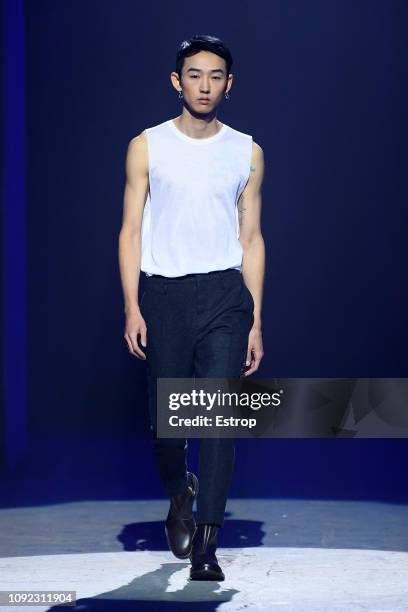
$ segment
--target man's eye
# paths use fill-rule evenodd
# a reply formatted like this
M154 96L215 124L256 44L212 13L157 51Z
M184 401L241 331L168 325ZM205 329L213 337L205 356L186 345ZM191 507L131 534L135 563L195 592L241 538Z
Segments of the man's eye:
M215 77L211 77L216 80L221 80L221 77L217 76L213 76ZM194 79L198 78L198 75L190 75L191 78Z

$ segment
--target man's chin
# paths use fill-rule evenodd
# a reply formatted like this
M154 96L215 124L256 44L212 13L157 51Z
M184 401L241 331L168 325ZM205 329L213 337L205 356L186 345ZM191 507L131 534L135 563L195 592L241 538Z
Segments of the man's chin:
M211 103L211 106L209 105L204 106L199 104L196 106L194 106L194 110L199 114L205 116L210 114L214 111L214 107Z

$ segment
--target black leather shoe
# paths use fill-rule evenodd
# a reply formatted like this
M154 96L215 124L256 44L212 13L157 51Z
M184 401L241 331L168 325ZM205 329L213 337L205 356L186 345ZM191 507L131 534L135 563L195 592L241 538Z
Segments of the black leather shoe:
M186 492L170 498L170 507L165 524L165 531L169 548L177 558L184 559L189 557L191 553L193 537L196 529L196 525L192 510L194 501L198 492L198 479L193 473L187 472L188 488Z
M206 524L204 525L198 525L193 540L192 551L190 557L192 565L190 569L190 580L204 580L223 581L225 577L218 563L215 553L217 546L217 533L218 527L215 525Z

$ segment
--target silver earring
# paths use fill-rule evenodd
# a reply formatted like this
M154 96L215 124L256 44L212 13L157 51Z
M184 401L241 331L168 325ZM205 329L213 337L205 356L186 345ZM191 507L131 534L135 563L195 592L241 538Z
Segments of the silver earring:
M230 97L228 92L226 92L225 97L225 99L229 99Z
M181 100L183 98L183 94L181 90L180 89L178 96Z

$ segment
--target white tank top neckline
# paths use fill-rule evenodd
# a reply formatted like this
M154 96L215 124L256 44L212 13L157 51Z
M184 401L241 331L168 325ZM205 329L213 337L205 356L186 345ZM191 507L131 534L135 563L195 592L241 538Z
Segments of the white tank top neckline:
M172 129L176 135L190 143L199 145L212 143L220 139L228 127L226 124L222 124L222 126L217 133L209 137L203 138L197 138L191 137L186 134L179 129L175 124L173 119L166 121Z

